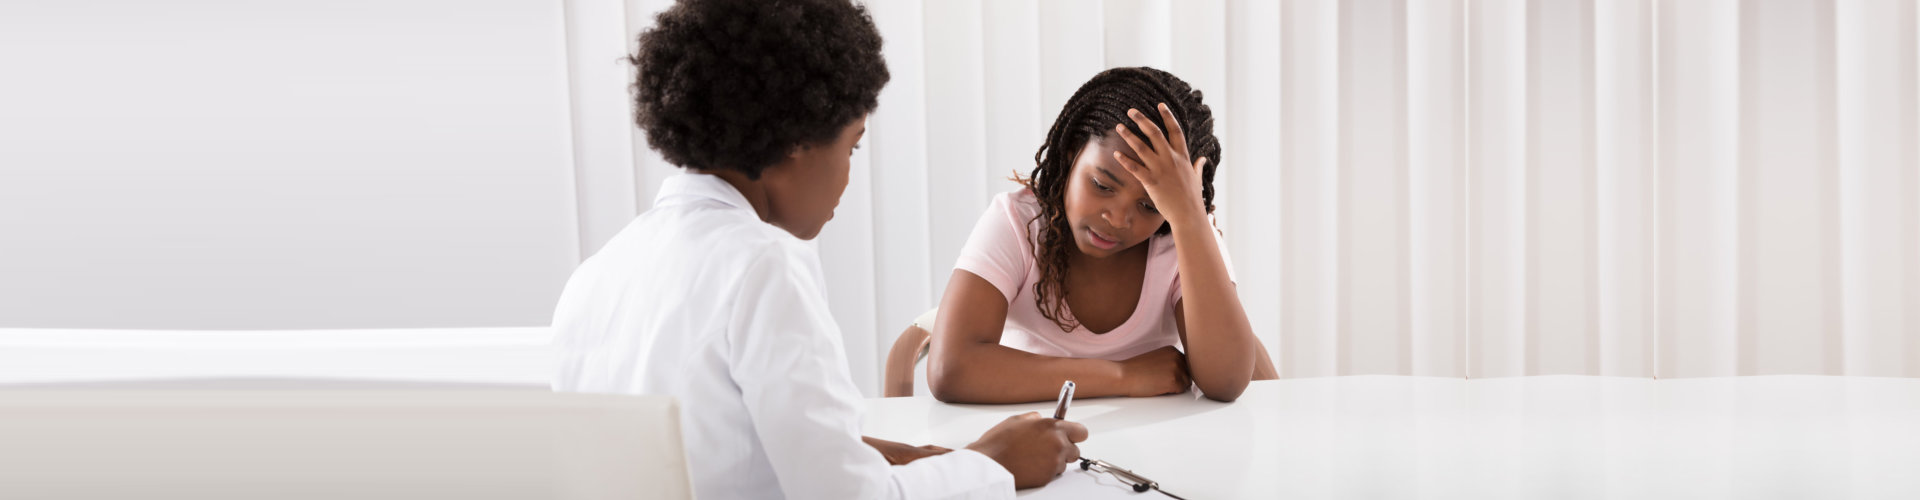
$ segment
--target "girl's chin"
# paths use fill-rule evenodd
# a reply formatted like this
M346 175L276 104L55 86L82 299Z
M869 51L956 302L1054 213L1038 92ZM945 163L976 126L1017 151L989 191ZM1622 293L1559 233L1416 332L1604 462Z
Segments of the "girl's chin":
M1114 255L1125 249L1125 246L1118 246L1112 249L1104 249L1093 245L1088 242L1075 239L1076 247L1081 253L1090 257L1102 258Z

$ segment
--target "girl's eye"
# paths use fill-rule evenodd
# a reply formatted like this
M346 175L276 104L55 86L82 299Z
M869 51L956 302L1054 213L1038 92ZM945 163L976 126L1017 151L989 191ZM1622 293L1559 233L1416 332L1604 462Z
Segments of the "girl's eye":
M1142 204L1141 206L1147 213L1152 214L1158 214L1157 208L1150 204Z
M1103 192L1112 192L1112 189L1102 184L1098 180L1094 180L1093 184Z

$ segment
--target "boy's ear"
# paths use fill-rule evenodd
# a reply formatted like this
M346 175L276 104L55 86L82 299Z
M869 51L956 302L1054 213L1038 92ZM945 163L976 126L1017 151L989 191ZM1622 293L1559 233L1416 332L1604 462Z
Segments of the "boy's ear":
M806 145L797 145L789 149L785 158L768 167L768 171L787 166L803 164L804 156L806 152Z

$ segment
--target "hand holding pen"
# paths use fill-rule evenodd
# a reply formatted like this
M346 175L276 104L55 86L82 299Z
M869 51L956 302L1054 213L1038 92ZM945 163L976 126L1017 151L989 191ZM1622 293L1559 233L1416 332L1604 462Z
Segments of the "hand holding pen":
M1075 460L1081 469L1096 472L1109 474L1128 484L1136 493L1151 490L1157 491L1167 496L1181 500L1185 500L1178 496L1160 489L1159 483L1131 471L1101 460L1080 457ZM1063 421L1073 399L1075 384L1069 380L1064 383L1059 394L1054 415L1055 420Z
M1079 423L1066 421L1060 418L1044 418L1037 412L1028 412L1010 417L986 432L980 439L965 447L992 458L1014 475L1016 489L1044 486L1065 471L1067 464L1076 462L1080 456L1076 443L1084 441L1088 438L1088 430ZM1064 417L1065 402L1056 407L1056 416ZM1071 390L1063 388L1063 397L1070 399Z

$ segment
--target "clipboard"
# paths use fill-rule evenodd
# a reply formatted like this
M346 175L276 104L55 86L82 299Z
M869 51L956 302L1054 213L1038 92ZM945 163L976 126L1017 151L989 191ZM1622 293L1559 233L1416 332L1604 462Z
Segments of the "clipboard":
M1144 499L1158 498L1162 499L1187 500L1179 496L1160 489L1158 483L1131 471L1101 460L1082 457L1079 461L1069 464L1065 471L1045 487L1029 489L1017 493L1017 498L1038 500L1055 499L1105 499L1109 498Z

